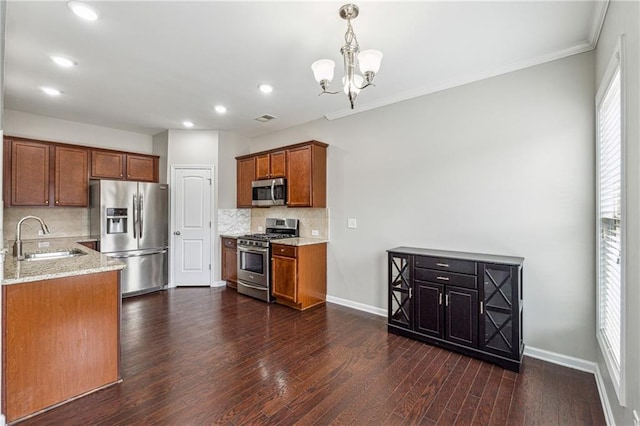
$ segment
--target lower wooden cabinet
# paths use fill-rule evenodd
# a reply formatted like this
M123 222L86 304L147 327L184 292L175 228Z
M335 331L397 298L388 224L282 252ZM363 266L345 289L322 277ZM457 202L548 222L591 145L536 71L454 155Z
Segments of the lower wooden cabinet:
M13 422L71 399L119 381L120 346L120 302L119 271L104 272L2 286L3 297L2 348L2 381L3 393L2 410L8 422Z
M389 305L388 328L389 332L406 336L495 363L505 368L519 372L524 348L522 336L522 258L401 247L388 251L389 283Z
M233 288L237 288L237 240L234 238L222 237L221 261L222 269L220 278L226 282L227 287Z
M297 309L302 310L325 303L326 297L326 243L297 246L292 246L280 244L272 244L271 273L272 293L277 302Z

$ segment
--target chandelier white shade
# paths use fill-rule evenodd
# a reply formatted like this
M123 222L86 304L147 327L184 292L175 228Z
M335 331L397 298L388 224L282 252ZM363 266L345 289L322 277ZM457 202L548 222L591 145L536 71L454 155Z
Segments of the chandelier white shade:
M346 4L339 9L339 14L343 19L347 20L347 30L345 34L345 43L340 50L343 57L344 65L344 77L342 78L343 88L349 99L351 108L353 110L355 99L360 90L372 85L375 74L379 71L383 55L380 51L371 49L360 51L359 45L351 24L351 20L356 18L359 13L359 8L354 4ZM328 88L334 76L335 61L328 59L322 59L314 62L311 66L315 78L322 88L321 94L327 93L331 94L335 94L340 92L329 91ZM362 75L356 74L356 68L359 68Z

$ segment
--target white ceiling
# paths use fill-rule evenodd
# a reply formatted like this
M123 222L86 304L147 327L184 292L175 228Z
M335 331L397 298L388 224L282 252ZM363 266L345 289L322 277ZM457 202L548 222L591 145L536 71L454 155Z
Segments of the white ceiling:
M167 129L182 128L182 120L193 120L196 129L220 129L254 137L326 116L331 119L351 113L345 94L317 96L320 91L309 66L315 60L327 57L336 61L336 83L342 75L342 62L339 52L347 25L337 14L342 2L282 2L98 1L88 2L100 11L100 19L94 22L82 21L72 14L63 1L7 1L5 108L152 135ZM606 1L566 1L430 2L358 2L360 16L352 23L362 49L375 48L384 52L383 64L375 80L377 86L363 90L356 101L355 113L592 49L595 45L606 8ZM68 55L79 64L70 70L57 67L48 57L52 54ZM37 87L45 85L60 88L64 94L55 98L44 95ZM266 96L256 89L262 81L275 85L274 92ZM264 113L278 117L267 124L253 120ZM214 113L213 106L221 103L229 109L225 116Z

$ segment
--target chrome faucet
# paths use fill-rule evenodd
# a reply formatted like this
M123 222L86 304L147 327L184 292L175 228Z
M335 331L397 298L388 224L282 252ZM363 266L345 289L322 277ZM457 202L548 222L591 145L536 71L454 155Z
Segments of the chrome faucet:
M21 227L26 220L31 219L37 220L40 224L43 234L49 234L50 232L47 226L42 219L38 217L29 215L31 216L26 216L19 220L16 226L16 240L14 244L13 249L14 256L16 256L18 260L24 260L23 250L22 250Z

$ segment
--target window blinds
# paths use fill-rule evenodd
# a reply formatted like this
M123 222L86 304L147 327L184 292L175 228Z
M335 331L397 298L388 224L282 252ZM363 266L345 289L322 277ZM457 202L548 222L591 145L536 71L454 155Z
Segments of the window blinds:
M619 375L621 366L621 284L622 230L621 226L622 178L621 112L620 71L618 66L598 108L599 172L599 217L600 233L599 256L599 293L599 330L606 343L607 349Z

